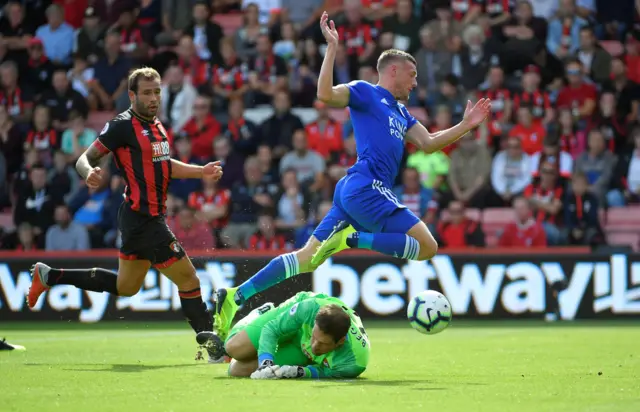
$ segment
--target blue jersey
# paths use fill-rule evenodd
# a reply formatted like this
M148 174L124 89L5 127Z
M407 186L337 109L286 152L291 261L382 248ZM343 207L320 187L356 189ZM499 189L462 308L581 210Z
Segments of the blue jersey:
M357 154L357 162L350 168L348 173L358 172L379 181L388 188L392 187L399 172L404 151L404 138L407 132L417 121L409 112L403 104L397 102L391 93L382 87L363 81L354 81L347 84L350 94L348 105L355 137Z

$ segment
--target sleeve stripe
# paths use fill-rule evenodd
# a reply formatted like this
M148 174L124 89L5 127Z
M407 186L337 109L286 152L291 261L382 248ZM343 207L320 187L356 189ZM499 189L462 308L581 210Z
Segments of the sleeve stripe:
M107 154L111 152L99 139L96 139L93 144L101 153L106 154Z
M311 378L316 379L320 378L319 377L319 373L317 369L315 367L311 366L307 366L307 368L309 371L311 375Z

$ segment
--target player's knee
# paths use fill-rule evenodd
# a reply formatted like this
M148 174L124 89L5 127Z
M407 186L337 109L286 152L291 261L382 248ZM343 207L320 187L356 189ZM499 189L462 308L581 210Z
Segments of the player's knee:
M200 283L199 279L196 274L195 270L191 271L187 271L180 276L175 277L175 283L179 290L183 291L187 291L196 289L200 288Z
M428 260L432 258L436 255L438 248L438 244L432 236L428 236L427 238L420 241L420 251L417 261L423 261Z
M140 289L140 285L126 284L119 284L121 283L117 284L118 296L129 297L136 295Z
M232 360L229 366L228 375L231 377L249 377L253 371L246 367L243 363L233 359Z

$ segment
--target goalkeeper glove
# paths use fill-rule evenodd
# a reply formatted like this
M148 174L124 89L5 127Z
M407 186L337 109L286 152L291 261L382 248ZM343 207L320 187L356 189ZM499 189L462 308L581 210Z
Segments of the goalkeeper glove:
M266 359L260 364L259 368L250 375L251 379L277 379L276 373L279 368L279 366L274 365L272 360Z
M276 378L300 378L305 376L304 368L299 366L280 366L275 372Z

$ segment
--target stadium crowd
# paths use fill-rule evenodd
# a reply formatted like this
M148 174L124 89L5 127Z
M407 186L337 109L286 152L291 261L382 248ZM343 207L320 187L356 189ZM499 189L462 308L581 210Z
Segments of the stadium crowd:
M211 0L82 0L32 1L4 1L0 23L0 204L13 221L3 225L2 248L17 250L77 250L118 247L117 210L122 199L123 181L113 163L101 189L89 190L74 171L75 160L95 140L105 120L129 107L126 79L133 67L151 66L163 75L161 120L169 131L174 157L193 163L221 159L225 172L221 182L173 181L167 201L171 228L187 251L217 248L283 250L301 246L330 207L334 185L356 160L354 138L347 111L330 109L314 99L324 42L317 22L324 9L336 21L342 43L334 71L335 84L360 79L376 82L375 61L382 50L393 47L413 53L418 63L418 86L406 106L434 132L460 121L467 99L492 98L492 115L485 125L442 152L429 154L407 147L406 165L394 191L400 201L426 221L443 247L490 246L599 245L608 241L601 223L603 212L640 202L640 29L637 0L617 0L614 8L606 0ZM513 221L489 230L483 219L489 210L507 213Z

